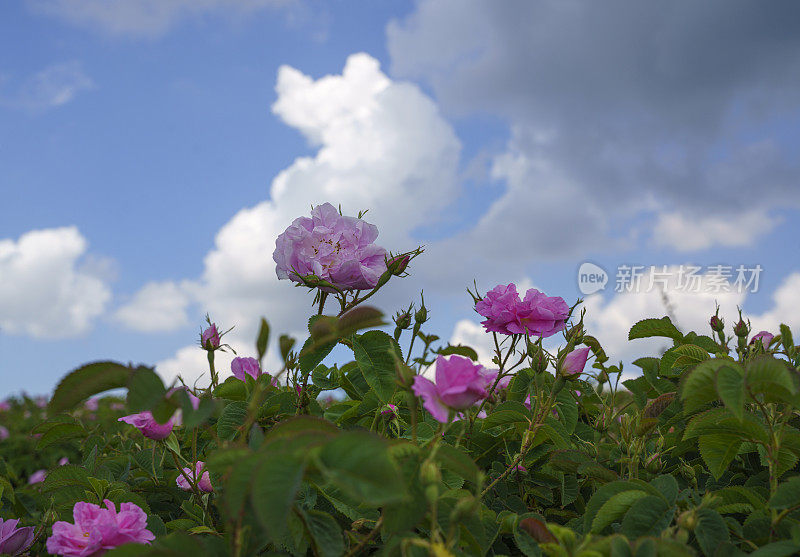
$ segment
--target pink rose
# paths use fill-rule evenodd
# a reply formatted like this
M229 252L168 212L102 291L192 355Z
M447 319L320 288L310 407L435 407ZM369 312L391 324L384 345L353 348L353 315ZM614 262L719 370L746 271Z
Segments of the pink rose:
M1 401L0 402L0 411L7 411L11 409L11 406L9 402L5 400Z
M36 471L30 476L28 480L28 484L31 485L38 483L40 483L44 481L47 475L47 470L41 469Z
M385 249L373 243L378 235L378 228L358 218L343 216L329 202L312 208L311 217L298 217L277 239L273 259L276 264L276 272L279 279L287 279L303 283L302 276L313 275L328 282L343 290L358 290L374 288L382 274L387 270Z
M154 418L150 410L122 417L117 420L135 426L146 437L155 440L162 440L169 436L172 431L175 424L172 417L164 424L159 424Z
M114 503L106 499L104 508L94 504L83 502L76 503L73 509L74 524L59 520L52 527L53 535L47 539L46 545L48 553L70 557L80 557L101 555L110 549L129 543L149 543L156 537L147 528L147 516L141 508L132 503L122 503L117 513Z
M487 318L482 324L488 332L496 332L504 334L526 334L546 338L562 330L569 313L569 307L561 297L549 297L535 289L528 289L524 299L520 300L515 284L511 283L507 285L499 285L487 293L483 300L477 302L475 309L481 315Z
M480 364L474 364L469 358L453 355L446 358L439 355L436 360L435 383L419 375L415 376L412 389L416 395L422 397L424 406L436 420L445 424L449 418L449 410L464 410L487 396L487 383L486 370Z
M5 519L0 518L0 554L16 556L24 553L30 547L33 542L34 536L34 527L18 527L18 519Z
M59 466L63 466L69 464L69 461L68 457L61 457L63 458L59 459L58 464Z
M562 371L568 375L574 375L582 373L588 358L588 356L591 348L586 347L582 348L579 348L572 351L565 356L561 367Z
M198 461L193 472L191 468L183 468L183 472L195 482L199 490L203 492L213 492L213 487L210 480L210 476L208 471L204 471L204 462ZM186 479L183 474L179 474L176 480L177 485L182 489L188 491L192 490L191 484ZM198 482L198 477L200 478Z
M7 439L10 435L9 430L4 426L0 425L0 441L3 440Z
M246 375L250 375L253 379L257 379L262 373L258 360L251 357L235 357L231 363L231 369L233 376L245 382Z
M774 337L775 336L767 331L761 331L761 332L754 334L749 343L750 345L754 344L757 340L761 340L761 342L765 350L768 348Z

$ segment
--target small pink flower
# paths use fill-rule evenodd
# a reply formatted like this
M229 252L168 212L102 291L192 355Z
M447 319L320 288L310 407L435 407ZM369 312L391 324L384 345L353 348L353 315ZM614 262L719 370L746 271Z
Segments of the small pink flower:
M523 403L527 408L529 411L531 408L531 396L529 395L528 394L526 398L523 402Z
M393 404L389 403L381 411L382 416L383 415L396 415L397 413L397 406Z
M5 519L0 518L0 554L16 556L24 553L30 547L33 542L34 536L34 527L18 527L18 519Z
M414 394L423 398L423 405L438 422L445 423L449 420L449 409L458 410L463 410L468 408L478 401L486 397L487 380L485 368L478 364L474 364L469 358L453 355L448 358L439 355L436 361L435 384L420 375L416 375L412 387Z
M204 471L204 461L198 461L195 466L194 474L190 468L183 468L183 472L193 480L196 483L199 490L203 492L213 492L213 487L210 480L210 476L208 471ZM183 474L179 474L176 480L177 485L182 489L188 491L192 490L191 484L186 479ZM199 477L199 481L196 479Z
M203 348L207 350L219 348L221 340L220 339L220 335L216 326L213 322L209 327L202 332L201 337L201 344Z
M240 380L245 381L247 374L254 378L252 379L257 379L262 373L258 360L251 357L235 357L231 363L231 369L233 376Z
M518 465L515 467L515 471L518 473L523 474L528 472L527 468L522 465Z
M579 348L572 351L565 356L561 367L562 371L568 375L574 375L582 373L588 358L590 350L587 346L582 348Z
M7 439L10 435L9 430L4 426L0 425L0 441Z
M42 396L38 396L34 401L37 407L42 408L46 408L48 403L48 401L46 397Z
M759 331L761 332L754 334L749 343L750 345L754 344L757 340L761 340L762 345L766 351L775 336L767 331Z
M8 401L2 400L4 401L0 401L0 411L7 411L11 409L11 405Z
M89 398L84 402L84 406L86 410L93 411L97 411L99 404L98 400L94 398Z
M61 457L63 458L59 459L58 464L59 466L63 466L69 464L69 461L68 457Z
M30 476L28 480L28 484L31 485L38 483L40 483L44 481L47 475L47 470L41 469L36 471Z
M153 417L151 411L142 412L122 417L117 420L132 425L138 429L144 436L154 440L162 440L169 436L173 429L174 425L174 421L171 417L165 424L159 424Z
M125 405L122 403L118 402L114 402L110 404L110 409L114 411L118 411L123 410L125 409Z
M47 539L47 551L52 554L67 557L85 557L105 554L107 550L129 543L149 543L156 537L147 528L147 516L141 508L132 503L122 503L118 513L113 502L106 499L104 508L94 504L83 502L76 503L73 509L74 524L59 520L52 526L53 535Z

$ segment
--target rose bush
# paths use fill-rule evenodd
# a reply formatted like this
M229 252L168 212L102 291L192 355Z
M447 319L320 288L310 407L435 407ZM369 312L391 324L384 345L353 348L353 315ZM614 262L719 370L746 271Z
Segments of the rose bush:
M306 338L301 342L282 334L275 343L283 365L278 369L262 368L271 333L263 318L252 353L234 360L230 376L223 380L214 360L226 333L209 319L198 339L210 367L205 383L165 385L152 368L102 361L85 365L64 376L44 409L40 399L21 396L0 402L0 553L40 555L308 555L463 556L482 555L575 556L792 555L800 553L800 350L785 324L754 335L741 315L731 330L717 314L710 319L710 333L681 331L666 317L632 323L629 340L658 337L670 345L664 353L636 358L637 374L612 361L585 325L581 307L531 289L522 298L512 283L471 295L495 350L491 362L480 362L473 347L447 344L427 328L429 312L423 300L399 310L387 334L384 313L363 303L397 277L405 277L420 249L393 256L373 244L378 230L358 218L342 216L327 204L296 220L278 240L274 256L279 275L315 292ZM121 388L125 399L102 393Z

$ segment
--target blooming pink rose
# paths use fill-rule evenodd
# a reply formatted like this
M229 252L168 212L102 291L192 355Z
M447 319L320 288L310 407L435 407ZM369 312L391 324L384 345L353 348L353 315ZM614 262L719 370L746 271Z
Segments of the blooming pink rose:
M8 429L4 426L0 425L0 441L8 438L10 434Z
M446 358L438 355L436 362L435 384L420 375L416 375L412 387L414 394L423 398L423 405L433 416L438 422L447 423L449 416L449 409L464 410L487 396L487 373L483 366L473 363L469 358L453 355Z
M118 420L132 425L141 431L144 436L154 440L162 440L169 436L173 429L174 425L174 419L170 418L165 424L159 424L154 418L150 410L118 418Z
M562 371L569 375L574 375L582 373L588 358L590 348L586 347L579 348L572 351L565 356L562 365Z
M251 357L235 357L231 363L231 369L233 376L245 382L246 375L250 375L253 379L257 379L262 373L258 360Z
M212 323L209 327L202 332L201 337L201 344L204 349L208 349L209 347L213 349L219 348L221 340L216 324Z
M69 557L80 557L101 555L110 549L129 543L149 543L156 537L147 528L147 516L141 508L132 503L122 503L118 513L113 502L106 499L104 502L106 509L92 503L80 502L76 503L73 509L74 524L63 521L56 522L53 526L53 535L47 539L47 549L49 553Z
M34 527L18 527L18 519L10 519L4 520L0 517L0 554L16 556L25 552L32 544L34 537Z
M535 289L528 289L524 299L520 300L515 284L511 283L507 285L499 285L487 293L485 297L476 304L476 311L487 319L481 323L488 332L498 332L504 334L528 334L545 338L551 336L564 328L569 311L569 307L561 297L549 297Z
M213 487L210 480L210 476L208 471L204 471L204 461L197 461L194 472L193 472L191 468L183 468L183 472L191 478L196 483L199 490L203 492L213 492ZM177 485L182 489L188 491L192 490L191 484L186 479L183 474L179 474L176 480ZM198 477L200 478L198 482Z
M754 344L757 340L761 340L763 346L765 350L769 347L769 345L774 337L775 336L767 331L759 331L761 332L754 334L749 343L750 345Z
M298 217L277 239L273 258L278 278L302 283L302 276L312 274L344 290L374 289L380 277L386 270L386 250L373 243L378 235L377 227L355 217L342 216L329 202L312 209L311 217Z

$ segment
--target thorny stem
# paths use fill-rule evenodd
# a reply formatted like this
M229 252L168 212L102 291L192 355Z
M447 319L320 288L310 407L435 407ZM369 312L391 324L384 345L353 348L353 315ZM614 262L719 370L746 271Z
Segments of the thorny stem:
M379 530L382 525L383 521L383 516L380 516L376 522L372 530L360 541L358 545L349 551L344 557L352 557L358 554L374 536Z

